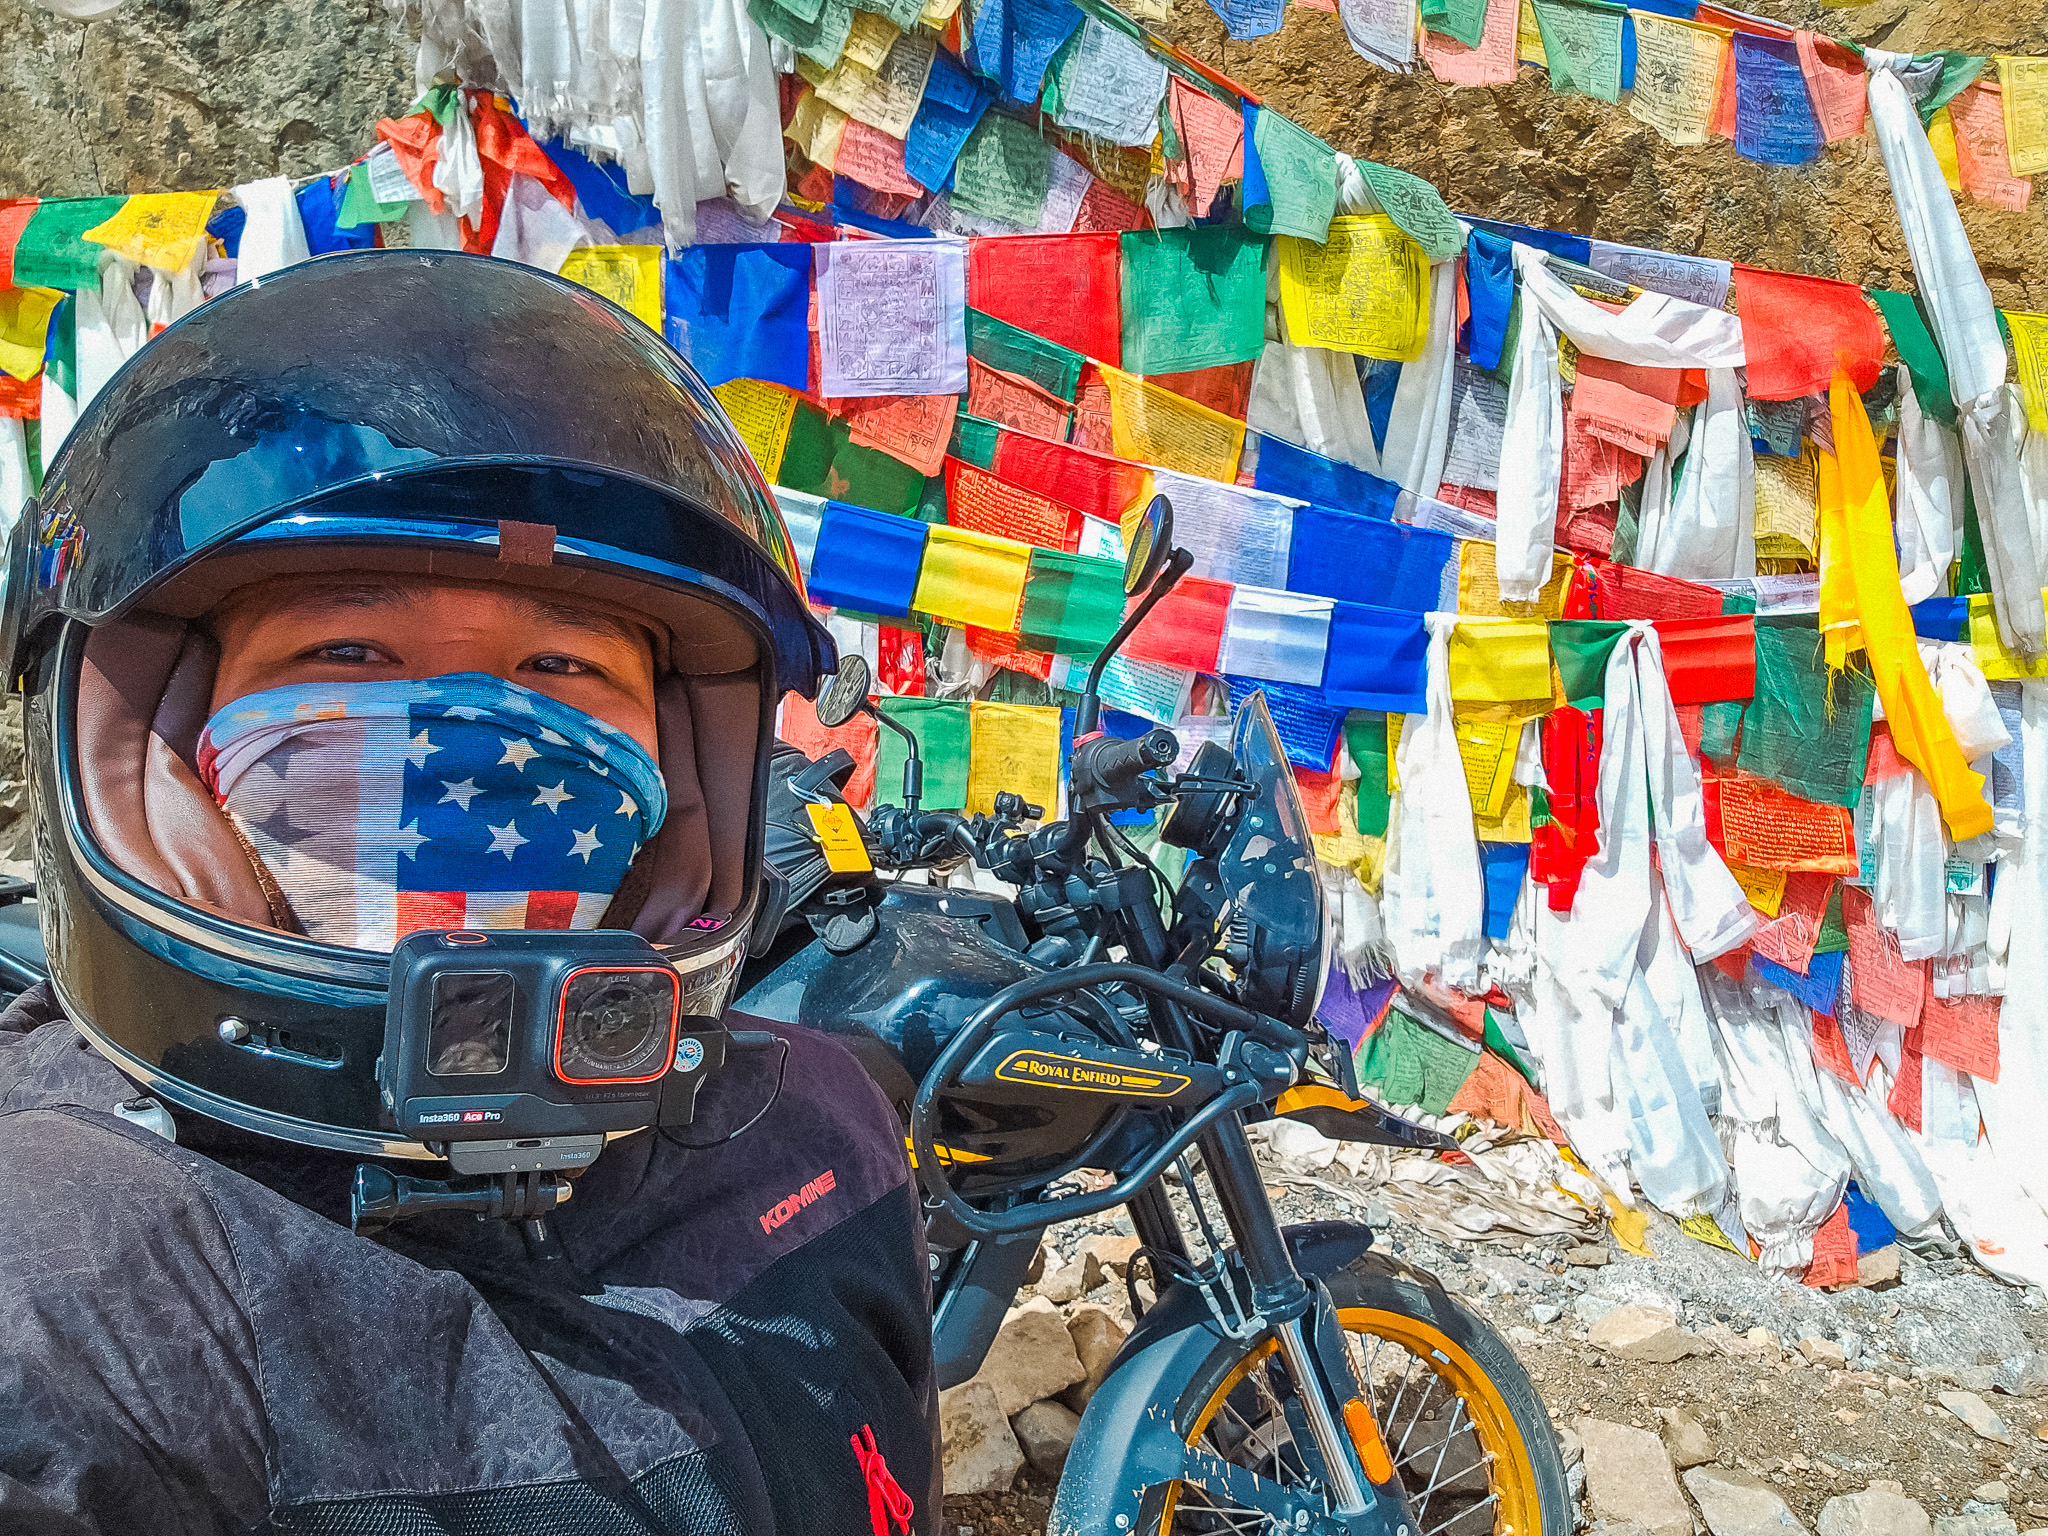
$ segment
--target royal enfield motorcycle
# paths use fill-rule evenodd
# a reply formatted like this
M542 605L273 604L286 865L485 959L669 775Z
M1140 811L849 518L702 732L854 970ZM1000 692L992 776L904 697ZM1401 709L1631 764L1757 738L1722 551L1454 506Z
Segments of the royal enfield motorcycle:
M1391 1117L1358 1094L1347 1050L1315 1023L1330 933L1303 809L1263 697L1247 700L1224 743L1205 743L1179 773L1180 743L1164 727L1127 741L1098 730L1103 666L1192 564L1171 542L1171 506L1156 498L1135 527L1124 583L1137 605L1094 665L1077 711L1065 821L1009 793L974 817L924 809L916 738L871 705L866 663L848 656L820 693L818 719L833 728L864 712L906 738L903 798L858 819L837 794L854 764L847 754L778 757L769 837L776 945L756 961L737 1011L826 1031L847 1042L897 1105L924 1195L935 1292L934 1335L942 1386L965 1382L981 1364L1050 1224L1124 1208L1141 1243L1127 1274L1149 1274L1156 1291L1121 1351L1087 1405L1055 1496L1051 1532L1319 1533L1324 1536L1568 1536L1572 1520L1561 1455L1544 1407L1500 1337L1427 1274L1376 1250L1365 1225L1278 1223L1246 1127L1273 1114L1302 1119L1335 1138L1453 1151L1455 1143ZM1160 840L1187 854L1177 886L1111 820L1129 810L1157 813ZM1017 892L1014 900L903 876L968 861Z

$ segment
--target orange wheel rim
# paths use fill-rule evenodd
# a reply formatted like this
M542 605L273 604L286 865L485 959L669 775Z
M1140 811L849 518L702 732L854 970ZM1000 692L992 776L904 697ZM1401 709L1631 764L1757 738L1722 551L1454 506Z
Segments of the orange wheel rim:
M1406 1314L1372 1308L1340 1308L1337 1316L1346 1333L1399 1345L1461 1402L1485 1461L1491 1496L1496 1501L1492 1536L1541 1536L1542 1514L1533 1461L1504 1394L1468 1352L1432 1324ZM1275 1342L1268 1336L1238 1361L1197 1412L1186 1439L1191 1446L1208 1433L1232 1392L1276 1350ZM1162 1505L1159 1531L1170 1533L1183 1485L1170 1485ZM1397 1440L1390 1425L1381 1425L1397 1467L1404 1467L1405 1436ZM1448 1531L1467 1516L1464 1512L1438 1524L1437 1531ZM1418 1511L1424 1524L1415 1536L1433 1536L1426 1512ZM1354 1342L1353 1368L1361 1366ZM1366 1400L1373 1400L1369 1383Z

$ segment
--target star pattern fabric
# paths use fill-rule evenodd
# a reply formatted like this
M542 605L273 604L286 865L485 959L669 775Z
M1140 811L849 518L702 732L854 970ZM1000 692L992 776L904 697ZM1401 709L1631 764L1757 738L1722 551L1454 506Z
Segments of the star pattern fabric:
M639 848L660 826L667 809L666 787L655 761L624 732L556 700L485 673L411 681L290 686L247 696L220 709L201 733L198 758L202 777L276 880L311 938L357 948L387 951L405 934L426 928L595 928Z

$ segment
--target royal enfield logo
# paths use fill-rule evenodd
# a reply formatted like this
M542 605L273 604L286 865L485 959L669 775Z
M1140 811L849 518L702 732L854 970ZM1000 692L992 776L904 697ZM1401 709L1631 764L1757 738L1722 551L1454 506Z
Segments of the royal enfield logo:
M828 1169L759 1217L764 1233L771 1233L818 1199L836 1189L836 1177L833 1170Z

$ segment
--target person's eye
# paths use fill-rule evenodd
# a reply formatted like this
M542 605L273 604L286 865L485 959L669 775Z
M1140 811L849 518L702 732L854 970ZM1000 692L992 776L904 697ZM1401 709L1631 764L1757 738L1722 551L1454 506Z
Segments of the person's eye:
M367 665L392 661L390 657L376 647L365 642L335 642L317 647L307 653L307 659L343 665Z
M548 653L530 659L525 665L533 670L549 675L565 676L598 675L600 669L580 659L559 653Z

